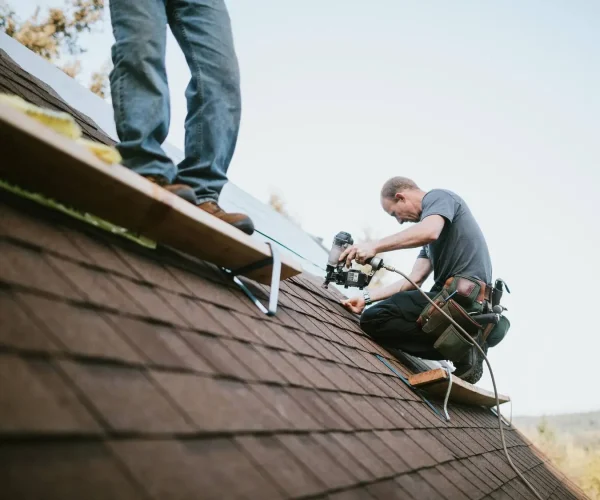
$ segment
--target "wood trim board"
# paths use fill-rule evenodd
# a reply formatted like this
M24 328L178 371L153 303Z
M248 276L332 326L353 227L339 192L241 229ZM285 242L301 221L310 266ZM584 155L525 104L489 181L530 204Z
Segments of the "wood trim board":
M452 386L450 396L450 401L471 405L491 406L495 406L496 402L495 397L493 392L477 387L451 374L452 380ZM417 387L422 389L429 393L443 398L447 391L449 380L448 374L444 368L439 368L409 376L409 382L413 387ZM499 394L499 398L500 404L510 401L510 397L505 395Z
M161 188L121 165L107 165L82 146L7 105L0 103L0 176L5 180L106 220L165 245L229 269L238 269L263 260L271 254L267 244L248 235ZM287 254L282 254L281 279L286 279L301 273L302 269L298 262ZM270 284L271 265L248 273L246 276L264 284Z

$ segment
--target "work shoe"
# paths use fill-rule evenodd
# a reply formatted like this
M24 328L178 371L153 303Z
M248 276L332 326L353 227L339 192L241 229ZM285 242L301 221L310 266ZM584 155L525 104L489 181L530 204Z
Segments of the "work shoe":
M469 351L459 362L455 363L455 370L453 374L465 381L474 384L480 380L483 374L483 364L484 360L483 357L477 348L473 346ZM488 347L486 342L482 348L487 356Z
M198 205L199 208L210 214L239 229L245 233L251 235L254 231L254 226L252 220L247 215L239 213L226 213L215 201L208 201Z
M182 184L170 184L166 178L162 176L154 176L150 175L148 176L144 176L146 179L160 186L175 195L181 198L186 201L195 205L197 200L194 190L189 186Z

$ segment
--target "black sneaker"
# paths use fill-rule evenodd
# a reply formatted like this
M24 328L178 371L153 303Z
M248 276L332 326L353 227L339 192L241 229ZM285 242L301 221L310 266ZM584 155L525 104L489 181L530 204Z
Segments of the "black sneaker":
M453 374L465 381L474 384L480 380L483 374L483 364L484 360L482 355L476 347L472 347L470 350L459 362L455 363L455 370ZM487 356L488 347L486 342L482 348L486 355Z

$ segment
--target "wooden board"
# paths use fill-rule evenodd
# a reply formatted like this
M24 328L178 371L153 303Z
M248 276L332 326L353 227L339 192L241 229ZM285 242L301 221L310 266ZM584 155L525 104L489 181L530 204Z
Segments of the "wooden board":
M82 211L92 214L163 244L229 269L237 269L261 261L271 255L268 245L249 236L145 179L121 165L106 165L82 146L10 107L0 103L0 177L24 188L39 193ZM301 266L288 255L282 255L282 280L301 273ZM246 275L264 284L270 284L271 270L269 265Z
M496 402L494 393L477 387L451 374L452 380L452 386L450 396L450 401L471 405L495 406ZM443 398L446 393L449 381L448 375L445 369L440 368L409 376L409 383L415 387L421 388L427 392ZM499 394L499 398L500 404L510 401L510 397L505 395Z

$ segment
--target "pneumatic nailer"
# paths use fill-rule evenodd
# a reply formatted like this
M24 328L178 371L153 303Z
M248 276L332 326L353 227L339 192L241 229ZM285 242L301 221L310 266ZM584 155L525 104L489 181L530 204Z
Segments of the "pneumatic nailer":
M323 288L328 288L329 283L333 282L346 288L351 287L357 287L361 290L369 284L376 271L383 267L383 263L382 259L375 257L366 262L371 266L371 272L366 273L358 269L345 269L345 261L338 261L344 250L354 243L351 235L346 232L339 232L334 238L332 247L329 254L326 270L326 276L323 284Z

